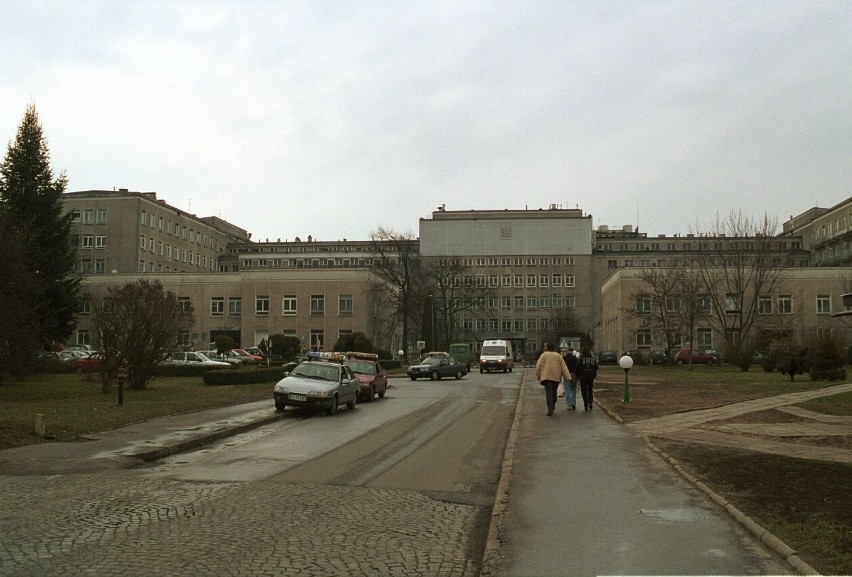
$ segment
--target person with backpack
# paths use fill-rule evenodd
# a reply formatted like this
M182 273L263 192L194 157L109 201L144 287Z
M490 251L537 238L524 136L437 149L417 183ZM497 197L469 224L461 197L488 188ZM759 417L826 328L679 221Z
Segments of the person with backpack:
M581 387L581 392L583 399L585 412L593 409L593 388L598 369L598 365L588 347L584 345L581 349L580 355L578 359L577 372Z
M570 373L572 378L567 380L563 378L563 385L565 389L565 397L568 410L576 410L577 375L578 359L573 348L569 346L563 352L563 358Z
M547 416L552 416L555 408L557 393L557 389L560 381L563 377L567 380L571 380L571 375L561 355L555 351L552 343L548 342L544 344L544 350L537 361L535 369L536 379L540 381L541 385L545 387L545 391L547 408Z

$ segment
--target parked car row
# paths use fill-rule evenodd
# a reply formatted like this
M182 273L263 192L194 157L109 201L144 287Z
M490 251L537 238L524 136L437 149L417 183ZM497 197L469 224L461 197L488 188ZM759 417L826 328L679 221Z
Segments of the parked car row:
M318 406L324 409L327 414L332 415L336 413L340 404L345 404L350 409L355 407L359 399L369 402L376 396L384 398L387 388L387 373L378 361L377 355L365 353L342 353L310 352L307 360L290 367L285 376L274 386L273 393L276 410L283 411L288 406Z

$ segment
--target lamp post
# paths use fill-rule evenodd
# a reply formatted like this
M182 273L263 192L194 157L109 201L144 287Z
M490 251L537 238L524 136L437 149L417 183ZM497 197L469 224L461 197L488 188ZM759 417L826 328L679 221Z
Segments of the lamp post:
M405 351L402 349L401 348L398 352L399 357L401 365L403 364L404 360Z
M624 393L623 402L628 403L630 402L630 396L628 374L634 363L633 359L628 355L623 355L619 360L619 364L624 371Z

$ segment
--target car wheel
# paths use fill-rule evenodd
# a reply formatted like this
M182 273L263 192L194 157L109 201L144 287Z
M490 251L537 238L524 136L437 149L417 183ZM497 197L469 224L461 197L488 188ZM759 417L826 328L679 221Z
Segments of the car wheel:
M363 398L365 402L370 402L372 401L375 394L375 391L373 386L371 386L366 393Z
M412 381L416 381L417 377L413 376L412 376L410 378Z
M715 364L714 360L711 359L707 361L707 365L710 366Z
M358 393L356 392L353 396L351 401L347 402L346 406L347 406L348 409L354 409L356 406L358 397Z
M385 387L381 389L378 393L378 396L380 399L385 397L386 391L386 385Z
M433 371L431 374L431 380L435 381L440 379L440 375L438 371Z
M483 374L484 373L484 369L480 368L479 372L481 373L479 374Z
M676 362L677 366L678 364L679 366L684 364L684 361L682 359L678 359Z
M331 400L329 404L326 409L326 415L332 415L336 414L338 406L338 397L335 395Z
M455 375L456 380L460 380L464 375L463 371L459 370L458 370Z
M513 369L513 367L509 367L508 371L511 373Z
M275 400L275 405L276 411L280 411L278 412L284 411L286 407L286 403L279 401Z

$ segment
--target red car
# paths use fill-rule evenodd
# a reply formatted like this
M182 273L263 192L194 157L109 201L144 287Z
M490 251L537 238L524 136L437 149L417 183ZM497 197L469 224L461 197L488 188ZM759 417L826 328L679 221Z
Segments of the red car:
M359 397L363 400L368 402L373 400L375 394L384 399L387 388L387 374L383 367L377 362L378 356L374 354L349 352L344 362L353 372L358 379L360 384L360 390Z
M709 365L720 364L721 360L718 354L708 353L687 349L682 349L675 354L674 359L674 363L678 365L689 364L704 364Z
M75 359L69 364L79 372L96 372L100 371L105 359L104 358L102 352L93 352L84 357Z

